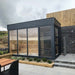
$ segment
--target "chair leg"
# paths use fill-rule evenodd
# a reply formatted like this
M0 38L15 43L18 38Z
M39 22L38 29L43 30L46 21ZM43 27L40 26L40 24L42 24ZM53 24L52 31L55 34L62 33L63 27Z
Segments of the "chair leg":
M19 75L19 70L18 72L19 68L19 61L17 61L16 65L17 69L16 67L17 71L16 69L16 75Z
M0 73L1 71L1 64L0 66Z

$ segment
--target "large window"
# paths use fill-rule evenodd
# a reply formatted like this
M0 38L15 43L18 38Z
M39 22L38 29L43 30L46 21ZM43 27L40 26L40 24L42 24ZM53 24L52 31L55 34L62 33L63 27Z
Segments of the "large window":
M45 27L40 27L40 56L49 57L51 56L51 31L50 26L43 26Z
M28 55L33 56L38 56L38 28L29 28L28 31Z
M18 51L19 55L27 55L27 38L26 29L21 29L19 30L18 31Z
M10 39L9 41L10 43L10 52L16 54L17 54L17 30L13 30L9 31L10 38L9 36Z

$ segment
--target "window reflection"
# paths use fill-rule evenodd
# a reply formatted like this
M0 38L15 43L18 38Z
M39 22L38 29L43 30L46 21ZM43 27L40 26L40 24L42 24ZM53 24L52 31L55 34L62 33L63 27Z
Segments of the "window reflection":
M19 55L27 55L27 38L26 29L21 29L19 30L18 31L18 51Z
M29 28L28 31L28 55L33 56L38 56L38 28Z
M10 42L10 52L16 54L17 54L17 30L11 30L10 32L9 30Z
M41 56L50 57L51 53L51 33L50 26L43 26L45 27L40 27L40 51L41 49L40 53L41 51Z

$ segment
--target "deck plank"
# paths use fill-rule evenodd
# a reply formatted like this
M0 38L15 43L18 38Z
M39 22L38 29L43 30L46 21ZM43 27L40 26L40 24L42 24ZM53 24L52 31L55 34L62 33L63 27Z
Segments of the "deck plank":
M0 58L0 63L1 67L3 67L9 64L10 64L16 60L9 59L3 58L1 60Z

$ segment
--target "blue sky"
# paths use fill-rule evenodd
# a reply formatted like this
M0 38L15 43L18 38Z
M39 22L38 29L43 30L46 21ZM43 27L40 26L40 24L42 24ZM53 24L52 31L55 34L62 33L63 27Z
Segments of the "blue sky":
M46 18L46 14L49 13L55 12L63 10L75 8L75 0L0 0L0 31L7 30L7 25L9 24L23 22L34 20L39 19Z

